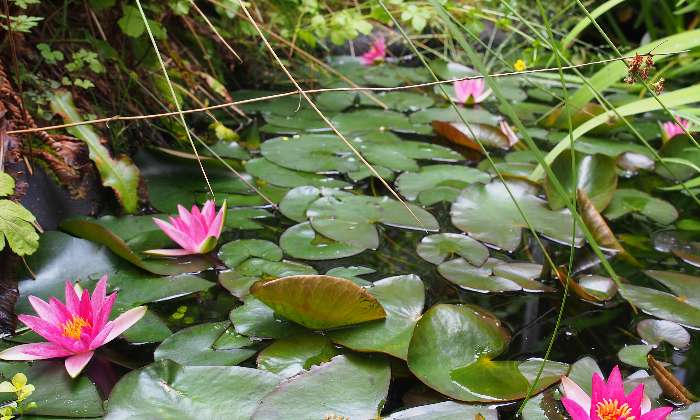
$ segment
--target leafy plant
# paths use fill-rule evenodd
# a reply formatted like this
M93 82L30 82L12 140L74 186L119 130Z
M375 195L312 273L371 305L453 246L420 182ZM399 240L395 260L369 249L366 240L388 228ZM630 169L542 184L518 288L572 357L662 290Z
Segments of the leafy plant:
M36 231L38 226L35 218L33 214L20 204L8 199L2 199L0 202L0 251L4 249L6 241L9 245L11 250L19 256L30 255L35 252L38 247L39 236ZM0 171L0 197L5 197L14 193L14 179L6 173Z

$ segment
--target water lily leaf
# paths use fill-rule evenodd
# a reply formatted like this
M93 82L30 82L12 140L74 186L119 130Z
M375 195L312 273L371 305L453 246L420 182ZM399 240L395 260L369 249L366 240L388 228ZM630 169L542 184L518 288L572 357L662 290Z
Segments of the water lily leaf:
M501 182L492 182L485 185L477 184L471 185L465 188L451 208L452 224L476 239L482 241L511 252L516 250L521 243L522 229L528 227L504 186ZM573 230L573 220L568 210L553 211L548 208L546 202L535 195L535 190L530 185L520 182L509 181L508 185L521 208L537 231L555 241L567 244L571 242L571 237ZM576 237L574 243L579 244L582 238Z
M285 418L303 420L315 420L331 416L362 419L376 418L386 397L391 376L389 365L384 359L372 359L351 355L340 355L319 366L314 366L308 371L282 381L274 391L264 398L251 419L258 420ZM344 378L340 382L337 378Z
M522 412L523 420L561 420L565 418L566 410L559 404L559 400L555 398L553 390L548 390L528 400Z
M561 377L569 372L570 368L570 364L549 360L545 361L538 358L531 358L519 363L518 368L520 372L527 380L529 384L533 384L537 377L544 361L544 366L538 381L533 388L533 393L538 393L547 388L560 381Z
M285 216L297 222L302 222L306 220L306 211L311 204L321 196L321 190L315 187L309 186L303 186L291 189L281 201L279 207L281 213Z
M227 329L230 325L229 321L224 322L206 323L186 328L177 332L162 342L154 352L154 360L168 359L185 366L226 366L235 365L253 356L258 350L241 348L222 350L213 349L213 344Z
M314 334L309 332L282 339L277 340L260 352L257 358L257 365L259 369L278 374L286 378L294 376L301 372L309 370L312 367L330 361L338 352L329 339L322 335Z
M236 332L243 335L260 339L265 338L277 338L277 339L294 336L305 331L302 327L277 316L271 308L251 295L244 298L244 304L234 309L230 312L229 317L234 326Z
M438 267L438 272L448 280L464 289L484 293L517 291L534 292L550 292L554 289L534 280L541 275L542 266L538 264L522 263L508 263L492 258L488 260L480 268L469 263L462 258L452 260L441 263Z
M204 148L199 152L201 156L213 156L215 152L219 157L240 160L245 160L250 158L250 153L234 140L235 141L220 140L213 145L209 146L211 150Z
M686 329L674 322L661 320L647 319L639 322L636 328L638 334L645 342L653 346L657 346L664 341L679 349L684 349L688 347L690 343L690 335Z
M110 395L105 418L110 420L129 419L178 419L191 417L193 413L206 418L249 419L263 397L272 391L279 382L280 377L271 373L255 369L233 366L182 366L170 360L162 360L127 374L116 384Z
M360 163L352 152L342 140L334 135L307 134L297 137L278 137L265 141L261 146L261 153L268 160L283 167L304 172L350 172L360 170Z
M428 108L434 104L433 98L428 95L405 91L395 91L378 94L376 98L386 104L390 109L401 112L414 112ZM361 96L360 99L360 105L367 106L377 106L377 104L365 96Z
M142 258L137 252L149 249L165 247L172 243L153 222L151 216L129 216L121 218L116 218L112 216L105 216L98 219L83 217L66 220L61 225L61 229L69 233L107 246L112 252L140 268L155 274L166 275L200 271L210 267L212 263L200 256L188 256L175 259Z
M469 148L478 152L482 152L479 142L487 149L493 149L493 148L506 150L511 147L510 141L506 135L497 127L478 123L471 124L467 127L464 123L457 123L441 121L433 121L432 126L435 132L449 141Z
M450 233L444 233L426 236L422 239L416 250L418 255L425 260L434 264L440 264L450 257L457 255L465 259L474 266L481 266L487 259L489 255L488 249L478 241L465 235Z
M403 171L418 171L419 167L416 160L428 160L454 162L464 159L460 154L450 149L443 146L423 142L413 141L401 141L401 142L386 144L372 144L360 143L358 147L361 152L371 164L398 172Z
M626 153L631 153L644 156L653 159L653 154L643 145L636 143L628 143L615 139L611 140L602 138L582 137L575 142L574 147L576 151L590 155L601 154L615 158ZM558 139L567 134L557 133L550 133L550 138Z
M678 217L678 213L674 206L666 201L654 197L644 192L633 189L618 189L615 192L610 203L604 212L604 216L610 220L614 220L632 212L641 214L658 223L666 225L673 223Z
M486 358L481 358L476 361L466 366L453 370L450 377L456 382L465 387L467 391L472 393L486 400L497 401L506 401L518 399L527 394L529 384L527 380L519 371L517 361L493 361Z
M431 108L416 112L409 116L410 120L415 124L430 124L435 121L463 123L463 120L471 124L480 124L492 126L497 126L500 120L500 117L491 113L484 109L466 108L459 107L457 111L452 107L444 108Z
M271 261L280 261L283 256L283 252L277 245L270 241L255 239L242 239L226 243L220 249L218 253L218 258L229 267L234 268L246 260L251 257L256 257Z
M292 134L305 131L310 132L328 131L331 130L322 118L318 114L315 110L309 109L302 109L292 114L286 115L267 114L264 117L267 124L260 128L261 132L279 133L277 134L287 133Z
M242 300L249 294L249 290L253 283L262 279L271 279L293 275L316 274L316 269L305 264L286 260L279 261L263 258L251 258L246 260L232 270L222 271L219 275L219 280L220 284L235 296ZM271 251L265 255L276 258L278 252L269 250Z
M587 155L582 153L574 152L576 166L573 171L571 167L572 159L572 150L566 150L559 155L551 165L552 170L567 193L567 198L560 196L551 184L549 178L545 179L544 187L551 209L556 210L564 208L574 192L580 190L585 192L598 212L602 212L612 200L613 194L617 186L617 176L615 160L608 156L602 155Z
M424 285L420 278L414 275L404 275L387 278L374 282L373 287L366 290L377 299L386 312L386 319L371 322L349 328L329 332L329 337L335 342L356 351L369 352L382 352L406 360L409 343L415 326L422 312L425 298Z
M136 212L138 205L139 170L128 156L124 156L114 159L102 142L99 136L90 125L79 125L67 128L67 131L87 144L90 159L94 162L102 180L103 185L113 190L123 208L128 213ZM50 94L51 98L51 110L62 117L65 123L73 123L83 121L75 106L70 92L66 90L57 90Z
M271 213L264 209L247 207L240 207L238 208L228 209L224 227L232 229L249 230L261 229L265 226L255 220L260 219L269 218L273 216Z
M317 235L309 222L304 222L291 227L284 232L280 238L280 246L286 253L296 258L311 260L326 260L346 257L358 254L364 251L365 248L352 245L348 243L338 242L320 235Z
M344 278L349 280L360 286L371 286L373 283L358 277L366 274L370 274L375 272L375 270L371 268L360 266L350 266L348 267L336 267L329 270L324 274L331 276Z
M352 133L377 130L379 131L388 130L404 133L414 133L429 134L430 128L422 124L413 124L407 116L399 112L374 109L365 109L352 112L342 113L337 115L332 118L332 122L341 133Z
M487 174L477 169L459 165L440 165L423 166L418 172L406 172L402 174L397 178L396 183L399 190L403 196L412 201L418 199L422 205L431 205L437 202L436 199L453 202L457 197L463 188L474 183L487 183L492 178ZM444 191L440 194L431 194L437 187Z
M687 136L683 135L674 137L663 145L659 152L660 158L680 158L690 163L690 165L686 165L674 162L668 162L664 165L657 165L656 172L663 177L673 180L683 181L692 177L696 172L692 165L700 166L700 151Z
M320 110L327 112L340 112L354 105L357 93L353 92L323 92L315 97L315 103ZM375 102L367 101L373 104Z
M172 332L163 320L159 316L149 309L141 319L137 323L122 334L123 339L135 344L156 343L163 341L172 335Z
M265 115L273 114L283 116L291 115L302 109L307 109L308 105L301 95L291 95L276 98L251 102L239 105L241 109L247 113L259 113ZM242 101L279 94L282 92L255 90L237 90L235 96L237 101Z
M278 314L285 318L311 329L331 329L385 318L386 314L383 308L376 298L360 287L348 280L335 277L319 275L301 275L284 277L274 280L257 282L251 288L251 293L258 299L270 307Z
M575 282L580 287L585 290L587 294L591 295L598 301L606 301L612 299L617 293L618 288L614 281L611 278L597 275L591 275L584 275L577 278Z
M215 340L211 347L215 350L224 350L239 349L250 346L254 343L250 338L237 333L232 325L229 324L229 327L225 329L221 335Z
M648 369L647 356L654 346L649 345L629 345L622 348L617 355L620 361L631 366L643 369Z
M408 351L408 366L412 373L425 384L439 392L457 400L472 402L484 401L483 398L470 392L452 380L451 373L454 369L471 364L481 357L494 357L504 351L511 337L497 319L479 308L471 306L438 304L430 308L417 323Z
M328 176L318 175L314 173L301 172L285 168L277 165L264 158L248 160L245 164L246 171L252 175L264 181L274 185L293 188L300 186L312 186L334 188L343 188L349 185L345 182Z
M37 406L31 410L32 416L44 416L73 418L82 417L101 417L104 413L101 398L96 387L85 374L76 378L71 378L66 371L62 360L57 361L51 360L45 360L29 362L0 362L0 374L3 380L10 381L14 375L21 372L25 374L35 389L27 401L35 402Z
M497 410L493 407L463 404L451 401L446 401L441 403L429 404L411 408L394 413L384 418L387 420L448 420L461 418L466 419L493 420L498 420Z

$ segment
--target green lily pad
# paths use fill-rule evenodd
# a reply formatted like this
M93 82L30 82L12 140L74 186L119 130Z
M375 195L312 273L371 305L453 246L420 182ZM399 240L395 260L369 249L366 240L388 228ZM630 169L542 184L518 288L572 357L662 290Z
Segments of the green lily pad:
M288 115L284 115L268 114L264 117L267 124L259 129L263 132L280 133L296 133L306 131L311 132L330 131L330 128L314 109L304 109Z
M321 189L310 186L302 186L290 190L281 201L279 208L283 215L297 222L302 222L307 220L306 211L310 205L322 195L345 194L348 193L329 189Z
M617 157L625 153L632 153L642 155L648 158L654 158L653 154L643 145L636 143L629 143L614 139L609 140L600 138L582 137L576 140L574 147L576 151L590 155L601 154L613 157ZM568 137L568 133L558 133L550 132L550 137L558 140L562 138Z
M235 141L220 140L213 145L209 146L210 150L206 148L202 148L199 152L201 156L212 156L215 152L219 157L240 160L245 160L250 158L250 155L247 150L243 148L240 144Z
M250 230L261 229L265 227L255 220L260 219L270 218L274 216L265 209L248 207L239 207L239 208L228 209L224 227L231 229Z
M452 107L444 108L431 108L416 112L410 115L410 120L416 124L429 124L433 121L460 122L465 121L472 124L483 124L493 126L497 126L500 120L500 117L491 113L484 109L460 107L456 110Z
M647 313L662 319L694 327L700 327L700 306L695 302L691 301L685 296L681 297L673 294L649 288L625 284L620 289L620 294L627 300Z
M373 273L376 271L371 268L360 266L350 266L348 267L336 267L329 270L324 274L331 276L344 278L349 280L360 286L368 286L372 285L372 283L359 277L360 276Z
M364 251L365 248L352 245L348 243L338 242L317 234L312 227L310 222L304 222L291 227L284 232L280 238L280 246L286 253L296 258L311 260L326 260L346 257L358 254Z
M172 335L172 332L163 320L151 310L149 309L141 319L137 323L122 334L122 337L129 342L136 344L155 343L163 341Z
M474 183L488 183L492 177L478 169L457 165L445 165L441 164L422 167L419 172L405 172L397 178L396 183L399 190L403 196L412 201L418 199L422 205L431 205L439 201L454 202L463 188ZM441 194L430 194L438 188L442 190Z
M298 137L278 137L265 141L261 146L261 153L268 160L280 166L298 171L311 172L349 172L359 170L361 164L353 153L343 141L335 135L306 134Z
M251 295L244 298L244 304L236 308L231 311L229 317L234 326L235 330L238 334L261 339L264 338L277 338L277 339L294 336L305 331L302 327L277 316L271 308Z
M401 112L413 112L428 108L434 104L433 98L427 95L405 91L395 91L378 94L376 98L386 104L390 109ZM360 105L367 106L378 106L377 104L369 99L365 96L360 96Z
M316 101L315 102L319 109L323 111L338 112L342 111L354 105L357 96L358 96L356 92L324 92L316 96Z
M663 341L664 341L679 349L684 349L688 347L690 343L690 335L687 330L675 322L660 320L647 319L639 322L636 328L637 332L642 339L648 344L655 346L659 345Z
M700 166L700 151L687 136L681 135L671 139L662 146L659 152L660 158L680 158L686 160L692 164ZM663 177L673 180L683 181L695 175L695 171L692 167L678 163L672 162L668 162L664 165L657 165L656 172Z
M277 186L294 188L300 186L312 186L334 188L343 188L349 186L346 182L327 176L319 175L312 173L296 171L275 164L264 158L251 159L244 164L247 172L264 181Z
M240 348L236 349L218 350L213 349L213 344L227 329L230 325L229 321L199 324L179 331L162 342L154 352L154 360L168 359L185 366L226 366L235 365L253 356L257 351L253 349Z
M678 217L678 213L674 206L666 201L654 197L642 191L631 189L617 189L614 194L611 201L605 211L604 216L610 220L614 220L632 212L641 214L658 223L666 225L673 223Z
M481 358L476 361L464 367L453 370L451 376L454 381L465 387L467 391L479 396L482 399L493 401L506 401L519 399L526 395L529 387L529 383L525 377L519 372L517 361L493 361L486 358Z
M476 184L466 187L451 208L452 223L461 230L478 240L483 241L510 252L516 251L522 241L522 229L528 227L504 186L501 182L492 182L485 185ZM568 210L553 211L548 208L546 202L535 195L536 191L532 186L521 182L509 181L508 185L513 195L535 229L540 233L553 240L570 245L574 220ZM574 242L579 245L582 238L576 237Z
M270 393L279 382L280 377L271 373L255 369L233 366L182 366L170 360L161 360L138 370L128 373L119 381L110 394L105 419L113 420L128 419L176 419L189 418L195 413L203 418L249 419L264 396Z
M220 249L217 257L229 267L234 268L246 260L251 257L256 257L271 261L280 261L283 256L282 250L275 244L269 241L254 239L243 239L226 243Z
M618 288L615 282L611 278L597 275L584 275L577 278L576 281L580 287L581 287L588 293L600 301L606 301L612 299L617 294Z
M484 245L470 237L465 235L450 233L442 233L426 236L422 239L416 250L418 255L425 260L433 264L440 264L450 257L457 255L464 258L472 265L480 266L486 261L489 256L489 251Z
M248 337L237 333L231 324L214 342L211 347L215 350L223 350L240 349L252 345L253 341Z
M483 152L481 145L487 149L498 149L507 150L512 146L511 141L506 134L503 133L499 127L482 124L473 123L468 125L460 122L432 121L432 127L435 132L452 143L462 145L478 152Z
M257 365L259 369L271 372L287 378L294 376L301 372L309 370L312 367L330 361L338 352L329 339L322 335L310 333L304 333L287 338L277 340L260 352L257 358Z
M353 327L329 332L329 337L335 342L356 351L367 352L381 352L406 360L408 348L414 328L422 312L425 298L424 285L420 278L414 275L404 275L386 278L375 282L372 288L367 289L379 302L386 312L386 319L367 323Z
M222 271L219 275L219 280L220 284L235 296L241 299L245 298L249 293L250 287L257 281L264 279L271 279L294 275L317 274L315 269L305 264L286 260L278 261L262 258L250 258L239 265L233 270ZM270 251L268 255L276 258L276 252Z
M418 160L427 160L453 162L463 160L462 155L446 147L425 142L411 141L401 141L401 142L386 144L358 143L357 147L369 162L373 165L399 172L402 171L419 171Z
M492 407L463 404L451 401L446 401L438 403L419 406L393 413L384 419L389 420L442 420L463 419L498 420L498 415L496 409Z
M511 337L496 318L475 306L438 304L430 308L417 323L408 351L408 366L412 373L428 386L441 393L458 400L470 402L484 401L483 398L470 392L452 380L451 373L454 369L471 364L481 357L494 357L505 350Z
M622 362L631 366L644 369L648 369L647 356L654 347L650 345L629 345L622 348L618 353L618 359Z
M330 329L386 318L386 312L376 298L360 287L348 280L329 276L318 275L286 276L275 280L257 282L251 289L251 293L258 299L270 307L278 314L292 321L311 329Z
M576 166L574 173L571 168L572 156L571 150L565 150L551 163L551 169L567 193L567 198L560 197L548 179L545 180L544 187L551 209L556 210L563 209L575 190L582 190L586 193L596 209L601 213L611 201L617 185L617 176L615 160L609 156L601 155L588 155L576 152L574 154Z
M130 216L119 218L111 216L105 216L99 219L85 218L75 218L64 221L61 225L61 229L71 234L105 245L114 253L140 268L155 274L166 275L200 271L210 267L212 263L200 256L190 256L173 259L143 258L139 253L148 249L161 248L172 244L171 240L157 227L150 216Z
M566 412L564 408L554 396L554 390L548 390L529 399L523 408L522 415L523 420L561 420L565 418Z
M332 118L332 122L341 133L351 133L378 130L378 131L389 130L405 133L417 133L426 134L430 132L430 128L422 124L413 124L407 116L398 112L375 109L365 109L352 112L338 114Z
M384 359L371 359L350 355L338 355L328 362L281 382L275 390L263 398L252 418L254 420L263 420L279 418L286 418L298 420L317 420L333 416L357 419L377 418L386 397L391 376L389 365Z
M71 378L66 371L62 360L58 361L51 360L47 361L42 360L31 362L0 362L0 374L3 380L10 381L15 374L20 372L26 375L30 384L35 385L35 391L28 397L27 401L35 402L38 406L30 411L32 416L44 416L73 418L80 417L101 417L104 413L101 398L96 387L85 374L75 378Z
M553 289L535 280L541 274L542 266L538 264L524 263L507 263L494 258L488 259L482 266L478 267L471 264L461 257L453 260L441 263L438 267L438 272L448 280L464 289L484 293L492 293L522 291L539 293L553 291Z

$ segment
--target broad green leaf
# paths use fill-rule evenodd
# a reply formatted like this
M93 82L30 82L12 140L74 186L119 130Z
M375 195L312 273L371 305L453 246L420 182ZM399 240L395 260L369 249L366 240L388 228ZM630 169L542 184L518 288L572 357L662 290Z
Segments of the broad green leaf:
M246 260L251 257L256 257L271 261L280 261L283 255L282 251L277 245L272 242L256 239L240 239L225 244L219 249L218 258L229 267L234 268Z
M310 333L303 333L289 337L277 340L260 352L257 358L257 365L259 369L275 373L287 378L294 376L301 372L309 370L313 366L327 362L337 355L338 351L334 346L329 339L322 335Z
M0 172L0 197L8 196L13 194L15 189L15 182L13 177L7 173L3 172Z
M615 220L629 213L638 213L658 223L666 225L673 223L678 218L678 213L674 206L668 202L654 197L644 192L633 189L617 189L614 194L611 201L604 213L605 217L611 220Z
M36 251L39 245L39 236L36 231L34 224L36 220L33 214L20 204L10 200L0 200L0 252L4 249L6 241L14 253L20 256L31 255Z
M469 392L473 393L486 400L501 401L517 400L528 393L529 383L521 373L518 368L518 362L514 361L493 361L486 358L481 358L476 361L466 366L453 370L451 374L451 378L465 388Z
M478 267L469 263L462 258L458 258L453 260L441 263L438 267L438 272L448 280L464 289L483 293L496 292L522 291L539 293L552 291L553 289L535 280L539 277L542 271L542 266L538 264L524 263L509 263L492 258L486 261L482 266Z
M296 258L311 260L326 260L342 258L358 254L364 251L364 247L354 245L347 243L338 242L318 234L313 229L310 222L305 222L293 226L286 230L280 238L280 247L289 255Z
M442 164L422 167L419 172L406 172L402 174L397 178L396 183L399 190L403 196L412 201L418 199L421 204L426 205L431 205L435 203L434 199L435 195L430 193L437 189L441 189L445 190L443 194L439 195L440 201L444 200L452 202L456 199L462 188L474 183L487 183L491 177L487 174L477 169L459 165L451 165Z
M472 264L480 267L487 259L489 255L488 249L482 244L469 236L451 233L442 233L425 236L418 245L416 251L419 256L425 260L433 264L440 264L450 257L457 255L464 258Z
M273 247L266 248L263 253L271 259L261 258L250 258L239 264L233 270L221 271L219 275L219 281L224 288L240 299L244 299L249 293L250 287L257 281L263 279L272 279L294 275L315 274L317 273L315 269L305 264L286 260L276 261L272 259L279 255L281 259L281 250L279 254ZM258 251L264 251L260 247Z
M498 420L498 415L496 409L492 407L457 403L452 401L446 401L438 403L423 405L396 412L384 418L387 420L442 420L463 419Z
M625 284L620 289L620 293L625 299L645 312L662 319L693 327L700 327L700 307L687 302L686 299L664 292L649 288Z
M103 144L99 136L90 125L79 125L68 128L69 133L85 142L88 148L90 158L95 164L102 180L103 185L113 189L123 208L128 213L136 213L138 206L138 198L139 170L127 156L122 156L116 159L112 158L108 150ZM70 91L58 90L51 95L51 110L62 117L65 123L73 123L83 121L75 106ZM124 8L134 9L131 5Z
M686 329L674 322L661 320L646 319L639 322L635 328L640 337L648 344L656 346L663 341L667 342L673 346L680 349L684 349L689 346L691 337Z
M232 310L229 316L234 326L236 332L243 335L256 338L281 338L292 337L304 332L304 328L276 315L271 308L251 295L244 298L244 304Z
M654 346L649 345L629 345L622 348L617 355L620 361L628 365L643 369L648 369L647 356Z
M130 5L124 5L122 9L122 17L118 20L118 24L121 30L125 35L136 38L142 35L146 29L142 18L137 8Z
M275 280L257 282L251 289L251 293L257 298L285 318L311 329L328 329L342 327L385 318L385 311L377 299L365 290L349 280L329 276L317 275L286 276Z
M343 188L349 186L346 182L327 176L312 173L296 171L279 166L263 158L248 160L245 164L246 171L252 175L266 182L283 187L289 187L310 186L334 188Z

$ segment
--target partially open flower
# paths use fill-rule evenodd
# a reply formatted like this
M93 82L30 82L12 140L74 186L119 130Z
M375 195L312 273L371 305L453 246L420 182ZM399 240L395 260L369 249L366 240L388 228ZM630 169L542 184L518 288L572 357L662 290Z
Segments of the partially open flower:
M377 61L383 61L386 56L386 46L384 38L379 37L375 40L372 45L370 49L360 57L361 62L366 66L369 66L373 64Z
M510 148L511 147L516 144L519 140L519 138L512 128L506 120L500 120L499 125L500 131L507 137Z
M675 122L671 121L665 122L662 125L663 135L663 139L666 141L678 135L682 135L685 133L684 128L687 130L690 124L688 120L685 120L681 118L677 118Z
M65 366L70 376L76 377L92 358L94 350L113 340L141 319L145 314L147 308L142 306L128 310L112 321L108 321L117 294L106 295L107 276L105 275L98 282L91 297L87 289L79 293L69 281L65 284L65 304L52 296L48 303L34 296L29 296L29 302L39 316L19 315L18 319L49 342L44 342L18 345L0 352L0 360L34 360L66 357Z
M567 377L562 377L562 384L565 396L561 400L573 420L664 420L672 410L672 407L663 407L651 410L651 402L644 392L644 385L640 383L630 394L625 395L623 383L619 369L616 365L610 375L607 382L596 372L592 378L592 396L588 395L573 381Z
M457 102L463 104L471 103L472 104L477 104L483 101L491 94L491 90L485 88L485 79L479 78L481 79L471 79L461 80L454 82L454 89Z
M189 213L183 206L178 205L179 217L170 217L170 223L156 218L152 219L163 231L167 235L181 247L181 249L157 249L145 251L146 254L161 256L179 256L208 253L214 249L222 232L226 214L226 201L222 206L217 214L214 201L208 199L201 211L195 204Z

